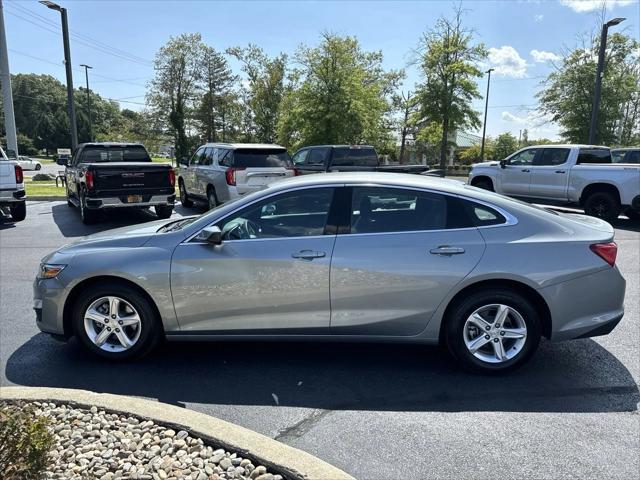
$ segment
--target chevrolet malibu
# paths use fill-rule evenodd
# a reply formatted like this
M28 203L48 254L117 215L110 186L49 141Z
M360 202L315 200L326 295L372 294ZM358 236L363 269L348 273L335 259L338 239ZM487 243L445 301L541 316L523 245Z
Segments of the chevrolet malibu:
M335 340L445 344L461 365L480 371L505 371L521 365L533 355L542 336L557 341L608 334L622 318L625 282L615 264L617 250L611 225L597 218L556 213L453 181L413 175L381 173L336 173L291 178L195 217L159 221L92 235L44 257L33 289L38 328L63 339L75 336L92 353L111 360L129 360L148 353L162 340L228 340L242 338L256 340Z

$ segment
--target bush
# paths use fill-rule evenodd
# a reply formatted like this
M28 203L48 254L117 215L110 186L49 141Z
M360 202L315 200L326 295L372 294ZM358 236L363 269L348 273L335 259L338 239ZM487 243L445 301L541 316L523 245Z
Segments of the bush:
M55 176L48 174L41 173L33 175L32 180L33 181L53 181L55 180Z
M50 452L54 444L54 438L47 428L48 422L45 417L36 417L34 407L29 405L24 406L7 404L0 404L0 466L1 478L5 480L31 480L40 479L50 463Z

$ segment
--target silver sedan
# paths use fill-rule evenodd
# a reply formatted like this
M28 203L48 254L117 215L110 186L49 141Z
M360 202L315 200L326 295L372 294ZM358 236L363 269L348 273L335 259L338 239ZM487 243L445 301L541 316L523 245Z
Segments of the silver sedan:
M375 173L337 173L298 177L278 183L197 217L161 221L101 233L64 247L44 257L33 288L38 327L45 332L65 338L75 335L91 352L111 360L133 359L149 352L161 340L214 339L395 341L446 345L457 360L466 367L486 371L504 371L523 364L535 351L542 335L554 341L608 334L622 318L625 282L615 264L617 249L610 224L595 218L551 212L457 182L415 175Z

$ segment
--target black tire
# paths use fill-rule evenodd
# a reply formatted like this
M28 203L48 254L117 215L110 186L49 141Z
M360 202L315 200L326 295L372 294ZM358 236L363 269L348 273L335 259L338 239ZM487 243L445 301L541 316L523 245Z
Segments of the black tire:
M173 212L173 206L171 205L167 205L163 206L156 206L154 207L157 217L161 219L165 219L170 218Z
M18 202L10 206L10 210L11 216L13 222L18 222L23 221L26 217L26 202Z
M215 191L210 185L207 190L207 197L208 209L211 210L219 205L219 204Z
M501 373L515 369L525 364L535 352L539 344L541 333L541 321L538 312L528 299L512 290L504 288L492 288L477 291L468 295L453 305L444 321L444 336L448 349L463 367L469 370L486 373ZM464 335L465 323L472 313L484 305L501 304L515 309L521 316L527 329L525 342L521 349L514 357L499 363L491 363L480 359L473 355L465 344Z
M494 189L493 184L491 180L481 178L474 182L473 181L473 186L486 190L490 191L494 191Z
M97 215L97 213L90 209L86 208L86 199L84 190L81 190L80 193L79 198L80 212L82 223L89 225L95 223Z
M189 208L193 206L193 203L189 198L186 188L182 179L180 179L179 182L179 189L180 199L181 203L184 207Z
M65 185L66 195L66 201L68 206L73 208L76 205L71 201L70 197L70 194L69 189L67 185Z
M608 222L612 222L616 220L620 214L621 208L617 199L611 192L594 192L587 197L584 204L584 210L587 215L602 219Z
M142 294L133 288L117 283L109 285L110 282L104 282L108 285L93 285L80 293L73 307L72 316L73 332L83 347L95 355L113 361L126 361L140 358L149 353L159 342L162 337L162 329L155 310L148 299ZM89 306L98 299L107 296L117 296L129 303L136 309L140 318L140 335L136 343L127 350L116 352L106 351L95 345L88 335L84 323L84 314ZM115 338L110 339L115 343Z
M629 207L624 211L624 215L625 215L631 220L637 221L640 220L640 212L630 207Z
M38 163L35 167L35 169L36 171L41 170L41 165L39 164Z

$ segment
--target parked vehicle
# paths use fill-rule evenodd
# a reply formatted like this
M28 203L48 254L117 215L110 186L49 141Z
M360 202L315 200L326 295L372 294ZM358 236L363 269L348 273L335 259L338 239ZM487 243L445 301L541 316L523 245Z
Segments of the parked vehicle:
M292 158L295 167L302 174L318 173L340 171L379 171L401 173L421 173L430 169L428 165L382 165L374 147L366 145L319 145L305 147L297 151Z
M26 156L19 156L17 162L23 170L39 170L43 167L40 162L36 160Z
M79 145L70 161L59 159L58 164L65 165L66 190L68 204L79 208L83 223L91 223L95 221L97 212L101 210L120 208L143 208L154 207L158 217L165 219L171 216L175 199L175 173L170 165L159 163L153 163L143 145L134 143L106 143L87 143Z
M536 351L541 335L554 341L608 334L623 317L625 281L615 265L617 249L612 226L601 220L580 215L554 213L455 181L416 175L373 173L336 173L291 178L198 216L151 223L97 234L45 256L33 288L39 330L67 338L74 335L93 353L112 360L130 359L148 353L162 339L299 339L444 343L462 364L482 371L504 371L522 364Z
M297 174L285 148L278 145L268 144L253 144L209 143L198 148L191 158L181 158L178 179L181 203L186 207L192 206L193 201L206 202L210 209L241 196L264 188L270 183Z
M638 164L640 164L640 147L630 147L626 148L611 149L611 152L613 163Z
M25 192L22 167L14 160L9 160L1 146L0 148L0 213L10 216L13 222L20 222L26 218L26 204L25 200L26 196Z
M528 147L514 153L505 160L486 162L473 165L469 178L469 183L475 186L507 195L545 202L574 204L580 206L589 215L611 221L615 220L621 212L633 218L640 216L640 165L611 165L611 151L606 147L579 145L542 145Z

